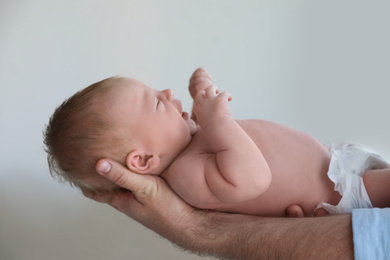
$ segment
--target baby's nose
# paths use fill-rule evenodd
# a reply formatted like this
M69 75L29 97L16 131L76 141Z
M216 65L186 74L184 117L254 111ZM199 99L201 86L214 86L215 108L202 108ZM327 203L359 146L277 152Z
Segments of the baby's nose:
M172 90L170 89L166 89L164 90L163 91L163 92L165 96L167 99L167 100L171 101L174 100L174 95Z

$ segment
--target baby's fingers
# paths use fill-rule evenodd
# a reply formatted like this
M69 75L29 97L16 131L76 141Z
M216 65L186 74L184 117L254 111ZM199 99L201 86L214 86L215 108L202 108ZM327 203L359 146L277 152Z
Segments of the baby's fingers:
M230 102L232 100L232 96L231 93L227 92L224 91L224 92L219 93L218 97L222 99L224 99Z
M204 90L199 91L196 95L194 99L196 101L200 101L202 99L216 97L218 95L219 91L219 89L218 88L214 86L210 86Z
M207 79L211 81L212 79L210 75L206 69L202 68L198 68L192 75L190 81L196 80L198 78L203 78Z
M218 94L220 91L216 86L212 85L213 86L209 86L205 91L206 98L207 97L212 97L218 95Z
M206 89L212 85L211 81L210 81L206 78L197 78L197 79L190 83L189 90L192 97L195 98L197 94L198 93Z
M199 91L205 90L207 88L212 85L212 80L210 75L206 70L202 68L198 68L193 74L190 79L189 84L189 90L192 97L195 98L195 97Z

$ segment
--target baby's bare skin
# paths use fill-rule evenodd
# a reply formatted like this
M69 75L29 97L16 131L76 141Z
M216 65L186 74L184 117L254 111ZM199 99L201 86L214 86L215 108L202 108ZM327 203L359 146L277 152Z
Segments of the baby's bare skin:
M187 170L180 173L177 171L167 172L162 175L173 186L175 191L186 200L198 207L230 212L267 216L285 216L287 208L291 205L299 205L303 210L303 214L307 216L312 214L319 202L326 202L336 206L341 197L338 192L334 191L334 183L326 176L330 160L330 152L325 146L309 135L278 124L262 120L237 120L239 124L261 150L264 157L267 162L272 174L272 180L267 190L255 198L247 201L209 205L193 201L194 193L208 194L209 186L193 185L182 185L183 178L188 178L187 174L192 166L188 164L188 160L184 160ZM201 146L202 139L194 137L191 144L183 154L186 155L196 153L192 148ZM193 165L199 163L202 159L196 160L191 156ZM175 161L176 165L184 157L180 157ZM241 172L243 176L245 179L245 172Z
M162 175L177 193L185 200L196 207L223 211L266 216L286 216L286 211L288 216L311 216L319 202L325 202L336 205L342 197L334 190L334 184L327 176L327 172L330 161L330 150L311 136L285 126L262 120L239 120L226 123L229 127L222 128L223 123L216 124L214 131L209 130L214 126L205 129L215 118L202 113L202 109L197 107L197 92L207 89L207 75L202 75L200 80L192 77L190 82L195 82L199 85L196 91L190 87L191 94L195 99L194 111L200 125L190 144ZM208 172L215 175L223 175L218 182L225 182L226 186L217 187L213 183L213 179L207 176ZM264 187L256 182L256 173L266 184L268 171L271 177L268 183ZM238 151L236 156L228 156L224 153L231 148L235 150L238 146L243 152ZM223 170L240 165L231 175L225 174ZM258 152L253 150L253 143L260 152L251 158L252 154ZM254 190L258 189L258 194L246 191L251 189L252 183ZM207 111L216 111L220 109L215 105L212 110L208 107ZM220 131L211 138L208 137L215 131ZM247 179L252 180L245 183L240 181ZM251 142L244 138L250 136ZM222 161L224 156L230 159ZM203 118L212 117L209 121ZM258 172L250 171L258 168ZM215 103L219 101L209 101Z
M250 202L245 203L239 208L248 214L273 215L281 216L285 213L283 208L296 204L302 207L305 215L311 215L319 202L326 202L336 206L341 197L338 192L334 191L334 183L328 178L327 173L330 160L330 152L325 146L312 137L306 134L287 127L270 122L259 120L244 120L238 122L261 150L272 172L272 182L267 191L257 198ZM259 207L254 205L263 205Z
M318 203L323 202L336 205L341 197L334 189L333 184L326 175L330 161L330 153L327 148L311 136L290 128L263 120L234 120L231 116L227 104L232 98L229 93L219 91L211 82L211 78L205 70L199 68L191 77L189 90L194 101L192 121L186 112L182 111L181 101L175 99L171 90L158 91L150 88L137 80L124 78L118 81L116 86L110 89L99 103L108 105L105 111L110 119L121 126L115 134L132 137L122 142L121 154L126 154L125 164L132 172L140 174L161 175L176 193L191 205L199 208L266 216L311 216ZM94 186L109 189L114 185L94 176L82 180Z

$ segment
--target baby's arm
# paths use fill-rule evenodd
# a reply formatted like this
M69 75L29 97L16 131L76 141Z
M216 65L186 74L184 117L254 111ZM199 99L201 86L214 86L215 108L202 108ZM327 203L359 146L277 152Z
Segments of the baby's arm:
M217 198L223 202L237 202L252 199L263 193L269 186L271 179L271 173L267 163L261 152L257 146L253 141L231 116L228 109L228 103L231 99L231 95L226 92L219 93L215 86L210 86L205 90L201 90L196 93L193 111L198 120L203 136L206 140L208 157L205 163L204 173L206 182L210 190Z

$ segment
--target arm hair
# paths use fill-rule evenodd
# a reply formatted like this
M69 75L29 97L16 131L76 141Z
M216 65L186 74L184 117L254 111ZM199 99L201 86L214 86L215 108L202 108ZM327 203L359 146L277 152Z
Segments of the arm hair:
M194 226L178 237L166 234L167 238L182 247L198 254L216 257L222 259L243 259L247 260L256 259L328 259L353 259L353 248L351 215L345 215L311 218L269 218L235 214L231 214L215 212L202 212L203 218L202 224Z

